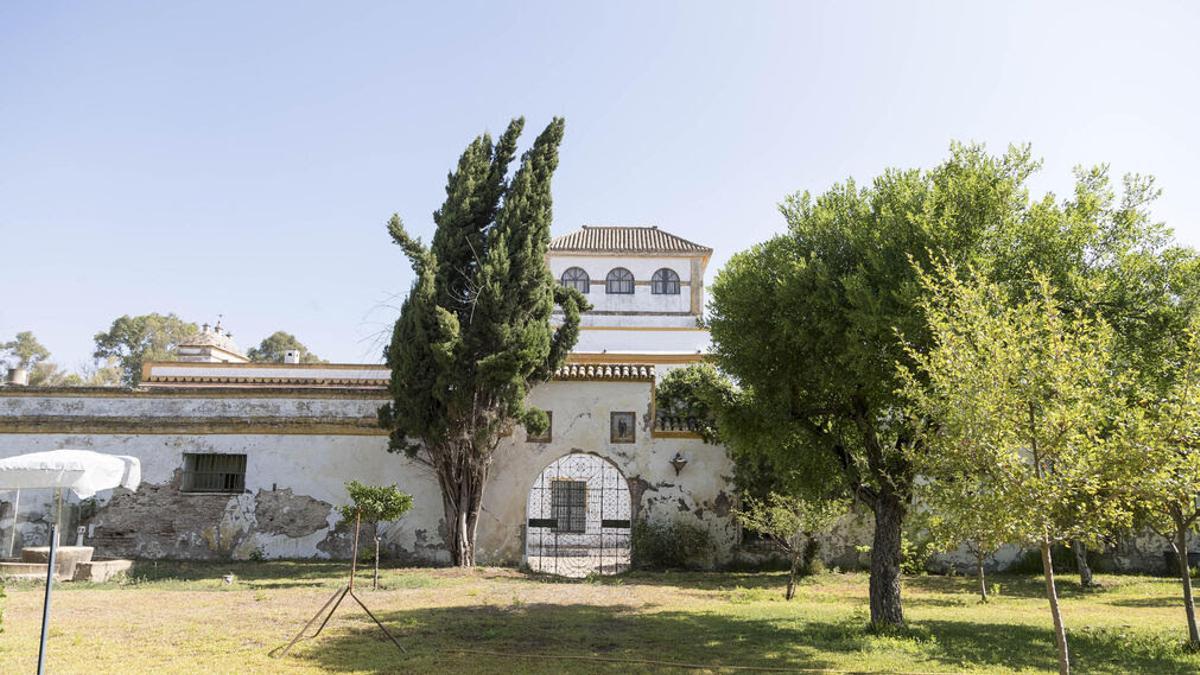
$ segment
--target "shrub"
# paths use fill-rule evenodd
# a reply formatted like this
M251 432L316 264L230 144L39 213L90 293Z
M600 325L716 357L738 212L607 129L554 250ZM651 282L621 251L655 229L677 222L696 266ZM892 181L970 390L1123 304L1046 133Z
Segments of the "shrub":
M631 535L632 556L634 565L640 568L657 569L691 569L705 567L714 554L712 535L707 529L696 524L680 520L672 521L649 521L642 519L635 522Z

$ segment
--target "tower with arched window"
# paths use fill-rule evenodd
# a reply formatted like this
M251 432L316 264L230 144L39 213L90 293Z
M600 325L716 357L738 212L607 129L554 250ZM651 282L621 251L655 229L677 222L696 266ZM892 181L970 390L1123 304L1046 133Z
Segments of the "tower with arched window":
M583 316L581 335L571 360L598 363L635 360L664 367L701 359L708 349L708 333L700 326L704 304L704 275L713 250L653 226L586 226L551 240L547 261L558 282L583 292L593 308Z

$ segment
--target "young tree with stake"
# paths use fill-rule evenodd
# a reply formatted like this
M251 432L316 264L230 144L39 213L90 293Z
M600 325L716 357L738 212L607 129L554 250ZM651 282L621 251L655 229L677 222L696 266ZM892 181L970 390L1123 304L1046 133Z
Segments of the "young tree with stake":
M396 485L386 486L372 486L363 484L357 481L349 481L345 486L352 502L339 508L344 521L357 523L363 521L371 524L375 546L374 553L373 589L378 589L380 535L378 531L378 523L399 520L413 505L412 496L397 489Z
M1114 379L1111 329L1101 321L1065 316L1048 280L1035 274L1035 290L1026 301L1015 302L997 285L974 278L960 279L954 267L944 266L923 281L931 293L922 304L934 346L927 351L909 350L914 367L900 366L902 391L912 408L931 423L921 433L929 451L914 457L919 472L931 481L929 488L947 499L973 493L987 494L993 507L980 525L1000 538L1014 536L1039 546L1058 650L1060 674L1070 671L1069 651L1055 584L1051 547L1057 542L1094 539L1131 522L1132 508L1128 500L1118 498L1134 471L1118 418L1124 407L1121 384Z

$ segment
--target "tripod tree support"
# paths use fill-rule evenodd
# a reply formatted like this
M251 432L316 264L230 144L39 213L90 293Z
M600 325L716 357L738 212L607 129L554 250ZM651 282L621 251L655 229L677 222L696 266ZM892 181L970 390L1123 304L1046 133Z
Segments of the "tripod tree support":
M361 521L361 510L356 513L355 520L355 534L353 542L350 575L347 585L340 587L277 655L271 654L274 658L281 658L286 655L295 644L307 633L310 628L320 617L325 616L317 629L308 639L314 639L321 633L346 596L349 595L375 623L378 627L402 653L406 653L405 649L355 593L354 589Z

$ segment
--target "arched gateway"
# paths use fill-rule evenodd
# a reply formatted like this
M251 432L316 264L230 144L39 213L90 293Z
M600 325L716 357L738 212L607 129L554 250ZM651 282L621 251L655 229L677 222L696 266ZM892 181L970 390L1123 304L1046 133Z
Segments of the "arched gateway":
M526 563L535 571L573 577L582 577L592 573L612 574L627 570L630 564L631 497L628 484L623 474L612 462L591 454L573 453L557 459L544 469L534 482L528 497L525 554Z

